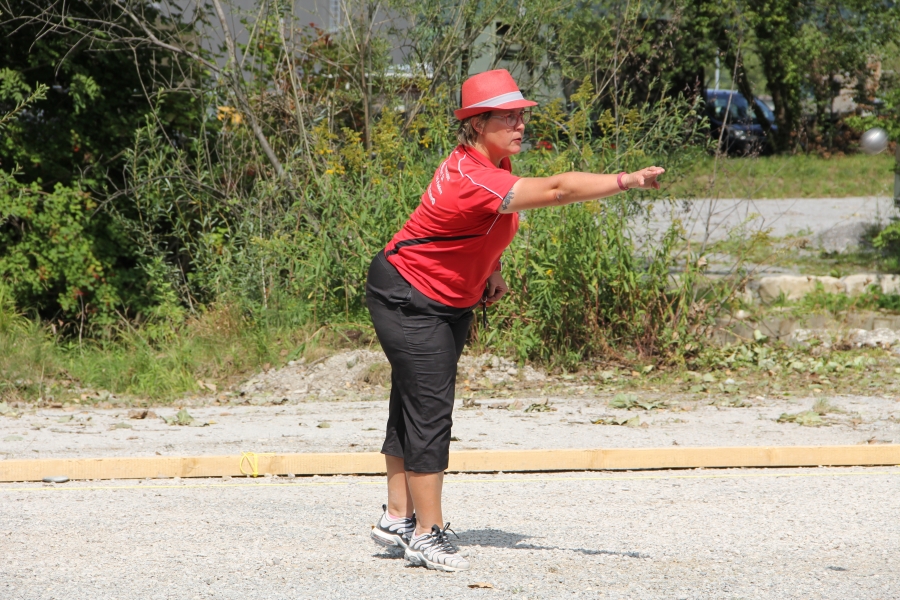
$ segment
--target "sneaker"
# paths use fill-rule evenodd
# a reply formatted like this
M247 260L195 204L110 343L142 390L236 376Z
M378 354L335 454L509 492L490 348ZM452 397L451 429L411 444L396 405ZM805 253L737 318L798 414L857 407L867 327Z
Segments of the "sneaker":
M412 537L405 551L405 557L408 561L417 566L424 566L429 569L451 572L466 570L470 568L469 562L458 554L456 549L450 542L446 533L449 529L449 522L442 531L438 525L433 525L430 533Z
M405 550L408 546L410 539L415 531L416 524L415 515L411 517L398 520L394 520L388 519L386 505L383 505L384 514L372 528L371 535L372 539L379 545L389 548L399 548Z

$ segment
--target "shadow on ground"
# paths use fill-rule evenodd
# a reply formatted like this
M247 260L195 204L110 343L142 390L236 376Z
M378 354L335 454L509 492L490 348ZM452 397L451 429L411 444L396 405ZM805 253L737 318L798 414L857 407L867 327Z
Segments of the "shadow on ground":
M522 542L533 538L530 536L493 529L461 531L456 541L460 547L474 546L531 550L558 550L576 552L588 555L612 555L633 558L649 558L649 556L635 551L619 551L600 549L574 548L568 548L557 546L545 546Z

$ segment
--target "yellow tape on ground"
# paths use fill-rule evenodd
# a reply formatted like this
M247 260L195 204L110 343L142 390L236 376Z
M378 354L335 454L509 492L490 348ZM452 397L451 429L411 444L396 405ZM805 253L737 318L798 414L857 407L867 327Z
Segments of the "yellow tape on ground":
M900 445L861 446L715 447L676 448L490 451L471 451L451 452L448 472L487 472L596 471L619 470L751 467L850 466L900 465ZM186 477L216 477L266 474L325 475L381 474L385 472L384 456L376 453L264 454L246 453L240 456L146 457L80 459L0 460L0 482L23 481L38 481L47 476L63 475L71 479L130 479ZM244 469L244 462L249 462L249 472Z

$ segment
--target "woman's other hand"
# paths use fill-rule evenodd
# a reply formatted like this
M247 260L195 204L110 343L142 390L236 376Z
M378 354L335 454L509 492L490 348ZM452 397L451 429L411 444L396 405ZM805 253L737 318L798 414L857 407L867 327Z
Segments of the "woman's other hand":
M627 174L622 177L623 183L627 188L631 189L635 188L642 189L659 189L660 187L657 177L664 173L665 169L653 166L631 173Z
M487 281L486 290L487 295L485 299L486 305L489 306L498 301L508 292L508 287L502 276L500 271L494 271L489 277Z

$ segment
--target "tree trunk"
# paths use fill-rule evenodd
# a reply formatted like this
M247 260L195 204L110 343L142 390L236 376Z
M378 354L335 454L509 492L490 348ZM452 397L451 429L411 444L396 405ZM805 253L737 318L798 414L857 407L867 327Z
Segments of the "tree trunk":
M740 94L746 99L758 122L761 124L768 135L772 135L772 125L760 106L755 101L755 95L745 69L742 57L737 55L730 47L725 56L725 61L726 65L731 71L733 75L734 81Z
M796 57L791 43L797 35L797 29L803 21L805 7L795 0L756 0L752 2L756 15L754 29L763 70L768 83L768 89L773 99L775 119L778 128L772 137L773 145L777 151L789 151L795 147L801 122L800 79L797 70Z

